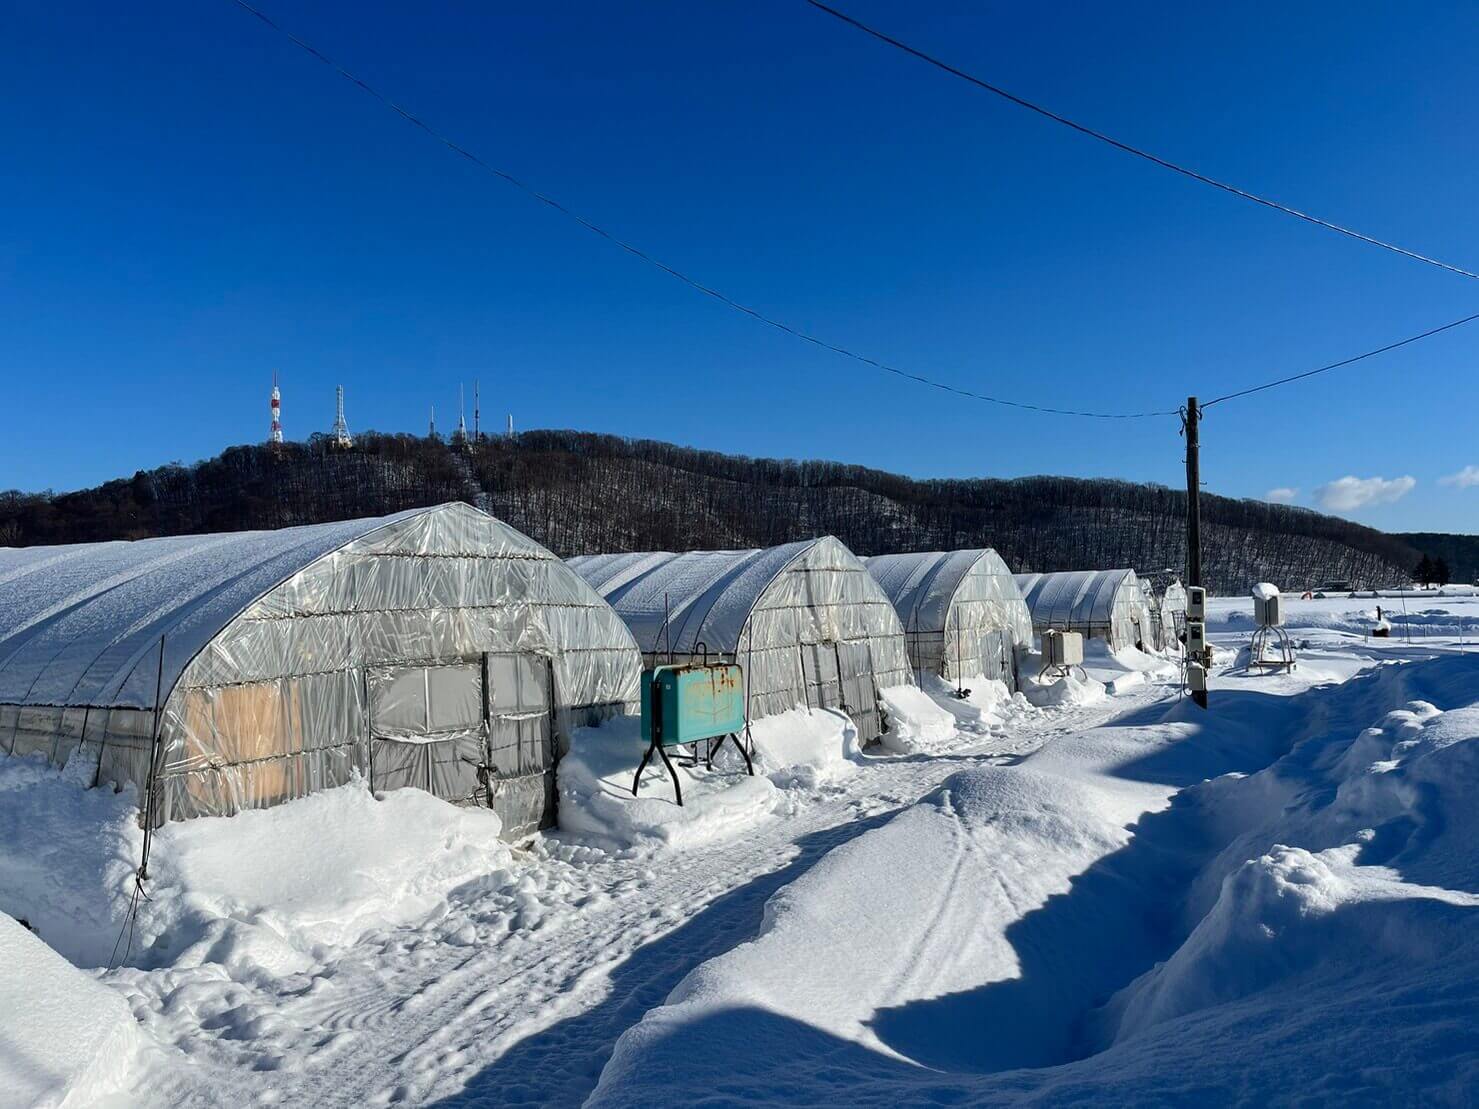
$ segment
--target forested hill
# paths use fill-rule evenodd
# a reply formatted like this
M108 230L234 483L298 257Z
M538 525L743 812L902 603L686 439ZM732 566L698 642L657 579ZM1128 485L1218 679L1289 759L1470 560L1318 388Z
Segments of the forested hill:
M1472 535L1441 533L1405 533L1392 536L1435 559L1441 559L1446 563L1454 582L1479 582L1479 535Z
M569 431L538 431L486 439L462 451L440 440L401 435L364 434L349 451L333 449L322 439L279 447L243 446L191 466L171 465L67 495L0 493L0 545L34 545L213 531L268 528L372 515L456 499L478 504L563 555L633 550L726 548L767 545L831 533L859 553L994 546L1014 568L1044 570L1129 566L1145 570L1184 566L1184 491L1114 480L1035 477L1012 479L920 480L832 462L750 459L655 442ZM1213 591L1240 591L1260 579L1299 589L1326 579L1344 579L1368 587L1408 581L1419 552L1399 538L1302 508L1209 496L1203 499L1204 573Z

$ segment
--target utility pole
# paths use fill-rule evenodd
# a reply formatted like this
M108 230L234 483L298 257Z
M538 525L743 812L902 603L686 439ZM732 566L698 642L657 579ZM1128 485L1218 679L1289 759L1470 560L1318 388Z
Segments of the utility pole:
M1188 399L1184 421L1186 440L1187 510L1187 586L1202 586L1202 575L1200 539L1199 470L1199 423L1201 415L1196 397L1191 395Z
M1186 442L1187 504L1187 558L1188 616L1185 657L1186 661L1186 680L1194 703L1204 709L1208 707L1207 672L1210 667L1210 650L1206 643L1200 536L1200 510L1199 425L1201 413L1196 396L1190 396L1188 400L1183 419Z

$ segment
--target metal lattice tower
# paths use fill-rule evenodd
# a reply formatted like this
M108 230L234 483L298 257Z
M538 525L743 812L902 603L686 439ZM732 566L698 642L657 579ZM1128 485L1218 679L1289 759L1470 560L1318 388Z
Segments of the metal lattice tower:
M336 419L331 434L332 440L335 446L347 448L353 446L353 439L349 432L344 412L344 389L341 385L336 387Z
M278 372L274 371L272 388L270 396L270 404L271 420L269 438L269 444L278 445L283 443L283 435L280 417L281 407L281 396L278 384Z
M475 378L474 387L474 440L481 442L483 438L480 427L480 396L479 383Z
M465 420L465 387L459 383L459 417L458 424L453 436L453 444L460 446L464 445L468 442Z

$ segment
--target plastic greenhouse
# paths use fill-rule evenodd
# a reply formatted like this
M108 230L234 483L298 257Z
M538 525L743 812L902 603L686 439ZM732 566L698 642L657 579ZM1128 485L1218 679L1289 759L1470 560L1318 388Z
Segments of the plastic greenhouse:
M546 548L467 504L449 504L378 518L268 531L0 550L0 751L44 754L60 765L80 759L91 781L135 784L154 822L269 806L366 775L376 790L415 786L455 802L486 804L498 811L510 838L554 822L554 764L572 726L635 707L641 662L629 631L608 605Z
M841 708L853 718L862 743L873 742L887 727L876 704L878 689L913 683L902 628L892 604L858 558L831 536L762 550L594 555L571 558L570 565L610 602L630 628L649 663L673 657L678 662L708 656L740 663L746 676L746 709L751 719L803 706Z
M1141 598L1141 608L1145 612L1148 629L1145 642L1147 646L1160 651L1165 645L1165 636L1162 619L1160 600L1154 589L1153 583L1142 577L1138 581Z
M981 677L999 680L1016 689L1016 647L1033 645L1032 619L1009 568L996 552L987 548L947 552L925 552L875 556L865 561L869 571L892 601L904 627L911 665L920 673L930 672L957 683Z
M1166 647L1179 650L1179 636L1184 630L1186 621L1187 591L1178 579L1170 583L1162 594L1160 602L1160 612L1164 643Z
M1049 628L1081 632L1084 637L1104 639L1115 650L1142 645L1147 649L1154 648L1154 632L1137 576L1130 568L1099 571L1074 571L1044 574L1018 574L1015 579L1031 614L1034 630L1038 634Z

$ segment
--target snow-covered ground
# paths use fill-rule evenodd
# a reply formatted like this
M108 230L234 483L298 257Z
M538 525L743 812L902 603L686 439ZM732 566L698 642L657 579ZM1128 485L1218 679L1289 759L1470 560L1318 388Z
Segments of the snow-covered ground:
M496 818L407 790L377 799L360 783L265 812L168 826L155 838L147 894L127 931L139 839L130 795L87 790L35 760L0 758L0 909L38 931L0 920L0 1106L72 1094L77 1104L568 1105L1332 1101L1474 1104L1479 1085L1479 643L1479 597L1423 597L1402 616L1400 599L1283 600L1300 659L1293 674L1247 675L1235 663L1252 630L1249 599L1214 600L1210 624L1218 655L1208 713L1179 697L1174 662L1091 649L1082 677L1013 694L987 680L886 693L894 742L862 753L845 717L802 709L755 725L756 776L730 750L711 769L682 767L683 809L659 767L630 795L640 740L629 721L580 732L560 770L561 829L519 849L498 842ZM28 1031L14 1004L34 979L55 1002ZM1393 638L1368 638L1380 602Z

